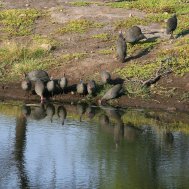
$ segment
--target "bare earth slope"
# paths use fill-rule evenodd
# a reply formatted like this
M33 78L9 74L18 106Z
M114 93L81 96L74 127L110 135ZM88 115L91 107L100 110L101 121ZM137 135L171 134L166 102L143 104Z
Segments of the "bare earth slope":
M125 64L119 63L116 57L115 43L119 29L116 24L121 20L129 19L131 16L145 19L147 13L134 9L112 8L106 5L101 1L89 4L86 6L77 6L70 3L75 1L53 0L40 1L34 0L29 0L25 1L21 0L4 0L1 10L10 9L21 9L26 8L30 9L34 8L45 12L45 16L42 16L37 19L33 31L33 35L40 35L51 38L57 42L56 48L51 53L55 59L58 59L58 64L48 69L49 74L55 78L60 78L65 72L70 85L77 83L81 77L86 83L89 79L94 79L100 82L99 72L103 69L111 72L113 79L120 77L120 76L116 70L118 68L124 68L137 60L137 63L144 64L147 62L154 61L159 52L172 48L172 43L176 43L178 39L175 39L169 42L169 36L166 35L162 26L158 23L152 22L146 25L144 24L139 25L148 39L152 41L155 39L162 40L162 43L158 43L145 53L141 53L141 48L128 52L128 57L133 56ZM159 108L171 110L188 110L189 104L188 98L189 86L188 82L189 75L185 73L184 77L176 76L170 74L158 80L158 87L156 91L156 86L152 86L152 91L150 96L141 96L137 97L129 96L123 96L110 102L114 105ZM21 77L13 83L5 82L1 83L0 94L2 99L10 98L19 99L28 99L21 90L20 85ZM73 20L77 20L78 19L85 19L95 23L98 26L93 26L84 32L59 32L66 24ZM83 99L80 96L69 94L62 96L57 96L55 100L77 101ZM9 37L10 40L19 40L24 42L23 38L19 36L20 37ZM30 96L30 100L40 99L34 95ZM95 103L101 97L97 96L94 100ZM31 35L24 37L24 39L30 39ZM3 40L0 40L0 44L3 45ZM188 34L184 38L188 39ZM2 33L0 34L3 36L6 34ZM126 32L124 28L122 32ZM61 59L62 55L65 57Z

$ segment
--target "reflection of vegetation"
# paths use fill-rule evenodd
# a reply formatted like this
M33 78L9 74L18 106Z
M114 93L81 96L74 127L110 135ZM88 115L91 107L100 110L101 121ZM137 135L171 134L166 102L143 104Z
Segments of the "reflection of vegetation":
M12 116L16 116L20 115L21 111L20 106L17 105L20 103L11 102L7 104L5 103L0 103L0 113L4 115ZM13 105L14 104L16 105Z
M111 120L112 126L116 124L119 117L119 113L121 115L120 120L122 120L125 125L125 126L130 125L140 128L142 126L148 126L153 127L160 131L164 131L168 129L170 132L175 131L180 131L185 133L189 133L189 119L187 113L172 113L160 111L144 111L128 110L124 110L122 109L120 113L117 108L116 110L112 109L113 108L108 109L108 107L105 107L105 109L95 108L95 116L93 117L93 121L98 122L99 118L99 116L106 114L108 115L110 120ZM11 102L7 103L0 103L0 113L2 114L14 116L20 115L21 111L20 107L21 103L19 102ZM68 114L67 118L75 120L79 120L80 116L76 107L77 106L70 105L72 106L64 104ZM89 120L89 116L87 111L83 111L85 112L82 115L82 120ZM86 104L82 104L86 110L88 105ZM55 105L56 109L59 106Z
M123 121L126 125L129 124L133 125L137 127L144 126L151 126L163 131L167 130L168 129L170 131L180 131L185 133L189 133L189 120L187 116L188 115L182 114L179 117L179 115L176 116L175 113L157 112L147 112L131 111L127 111L122 117ZM181 120L180 117L182 115L183 120L182 118Z

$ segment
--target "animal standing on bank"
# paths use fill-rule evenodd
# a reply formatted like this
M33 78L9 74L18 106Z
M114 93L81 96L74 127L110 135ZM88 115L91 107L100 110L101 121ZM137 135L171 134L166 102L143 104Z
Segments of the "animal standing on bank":
M95 94L96 90L96 82L94 80L90 80L87 84L87 90L88 94L93 95Z
M100 74L102 83L105 84L109 83L111 80L111 76L109 72L105 71L101 71L101 73Z
M68 82L68 81L65 75L65 74L64 72L63 77L58 81L60 82L58 82L60 87L62 91L62 93L64 93L66 86L67 88Z
M126 50L127 52L127 47L125 39L123 36L122 30L121 32L120 30L119 35L117 41L117 53L119 61L121 61L123 64L126 60L127 53Z
M52 98L55 90L55 81L53 80L53 76L52 78L51 76L50 81L47 82L47 86L46 86L48 91L50 92L48 93L51 93Z
M84 95L86 88L85 84L83 83L82 79L80 79L80 83L78 85L77 83L76 89L78 94L80 95Z
M45 86L44 82L40 80L37 80L35 83L35 91L38 96L40 96L41 100L41 102L43 102L45 98L44 99Z
M32 86L32 84L30 80L26 79L22 81L21 83L21 87L26 93L25 92L25 96L27 92L28 94L28 98L29 96L29 91L31 90Z
M167 20L166 32L167 34L171 34L170 38L174 38L173 33L174 29L175 31L177 27L177 17L175 13L172 17Z

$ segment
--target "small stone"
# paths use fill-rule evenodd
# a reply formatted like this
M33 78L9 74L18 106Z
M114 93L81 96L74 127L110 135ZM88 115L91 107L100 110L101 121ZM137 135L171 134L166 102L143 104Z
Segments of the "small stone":
M26 8L27 7L31 6L29 4L25 4Z
M176 108L174 107L169 107L168 106L167 111L176 111Z
M130 12L129 17L133 17L132 12L131 14Z
M45 50L49 51L53 49L53 46L49 44L41 44L41 48L43 48Z
M189 90L189 84L188 82L185 86L186 89Z
M74 95L74 93L75 92L71 91L71 94Z
M26 17L26 14L22 13L24 14L20 14L19 17Z

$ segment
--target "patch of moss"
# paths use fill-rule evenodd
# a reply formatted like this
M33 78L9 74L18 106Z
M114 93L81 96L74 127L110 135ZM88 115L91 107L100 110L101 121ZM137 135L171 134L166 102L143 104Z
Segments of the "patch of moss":
M98 51L99 54L108 55L113 53L114 51L114 49L112 48L108 48L110 49L102 49Z
M119 68L115 70L115 73L119 75L123 78L137 78L143 80L144 80L148 79L153 76L160 65L159 63L150 63L143 65L142 65L138 62L134 62L131 64L126 65L124 68Z
M74 60L79 60L85 58L87 55L87 53L72 53L74 54L68 53L70 54L66 54L62 55L60 59L63 61L67 61L66 62Z
M180 35L178 34L183 34L181 33L187 30L189 33L189 25L188 18L188 14L186 15L178 15L178 24L177 28L174 33Z
M101 33L99 34L93 35L92 38L97 39L104 41L106 41L110 40L110 35L107 33Z
M140 0L137 0L133 1L129 1L113 2L105 4L114 8L123 8L130 9L132 8L141 10L149 13L165 13L163 12L172 13L176 12L179 13L188 13L189 9L188 8L188 3L184 2L179 2L176 0Z
M153 14L155 13L151 13L147 15L145 19L147 23L154 23L159 22L157 23L165 22L165 20L171 17L171 14L165 13L159 13Z
M76 2L72 2L68 3L71 4L71 5L80 7L83 6L88 6L92 3L91 2L81 1L74 1Z
M49 44L53 46L55 46L59 43L57 41L49 37L37 34L35 34L32 38L34 43L39 44Z
M103 26L103 24L101 23L97 23L93 21L85 19L79 19L75 20L72 20L65 24L66 25L62 28L58 28L60 29L58 30L61 34L70 33L68 32L82 33L86 32L88 29L93 28L99 28Z
M169 60L169 65L173 70L176 75L178 75L183 76L184 74L189 72L189 47L187 41L183 44L179 44L178 41L175 46L174 46L170 49L166 49L163 51L159 52L158 56L162 58L169 57L174 57L170 62Z
M160 40L156 40L154 41L143 41L136 43L138 44L133 45L128 43L127 46L127 53L130 55L134 55L132 54L139 50L146 49L150 50L158 44L160 43Z
M23 36L28 35L32 33L33 26L35 21L41 14L38 10L34 9L10 9L8 10L4 10L0 11L0 22L3 26L2 30L8 33L8 35L15 36Z

